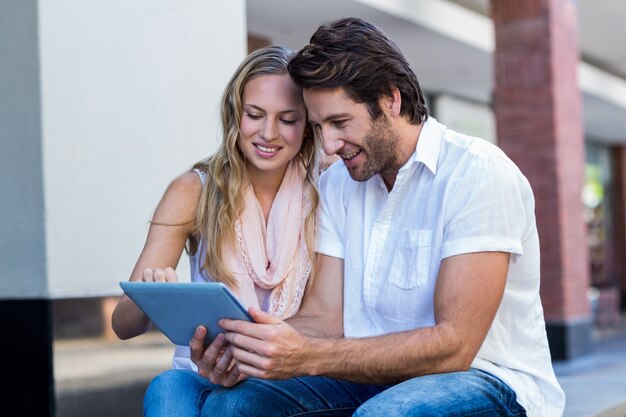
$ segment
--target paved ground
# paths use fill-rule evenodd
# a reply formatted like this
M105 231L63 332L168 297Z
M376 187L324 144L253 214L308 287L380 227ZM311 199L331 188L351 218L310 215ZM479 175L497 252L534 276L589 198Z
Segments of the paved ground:
M107 417L111 416L122 417L136 417L142 415L142 398L148 383L156 374L170 367L174 347L161 333L151 332L137 338L126 341L99 339L77 339L57 341L54 345L54 367L57 417Z
M596 342L592 353L565 362L553 364L560 383L567 395L565 417L626 417L626 333L621 329L613 334L604 335L601 341Z
M127 417L142 416L142 395L150 379L159 372L169 368L173 349L169 341L159 333L153 332L128 341L116 341L93 339L58 341L54 347L54 364L58 417L102 417L106 416ZM592 353L569 361L555 364L557 376L567 395L567 404L564 417L626 417L626 329L604 334Z

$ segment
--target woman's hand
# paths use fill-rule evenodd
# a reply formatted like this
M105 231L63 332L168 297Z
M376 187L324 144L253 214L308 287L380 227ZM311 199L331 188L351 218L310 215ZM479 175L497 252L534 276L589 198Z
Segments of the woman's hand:
M221 385L225 387L232 387L247 377L240 372L233 356L232 347L225 339L223 334L218 334L212 343L205 349L204 345L204 341L206 334L206 328L203 326L199 326L190 342L191 358L198 368L199 375L209 379L212 383Z
M168 267L164 269L156 268L153 269L149 268L143 270L142 275L141 281L146 282L178 282L178 277L176 272L172 267Z

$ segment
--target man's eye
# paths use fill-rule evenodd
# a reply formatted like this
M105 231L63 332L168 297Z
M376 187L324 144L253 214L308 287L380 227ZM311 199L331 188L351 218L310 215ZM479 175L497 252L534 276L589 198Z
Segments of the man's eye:
M334 127L338 128L342 128L345 127L346 121L347 120L334 120L333 123Z

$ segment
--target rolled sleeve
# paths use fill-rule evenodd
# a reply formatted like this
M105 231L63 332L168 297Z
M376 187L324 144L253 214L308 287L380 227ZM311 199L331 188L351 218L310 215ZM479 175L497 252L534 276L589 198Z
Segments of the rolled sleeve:
M492 156L480 160L455 181L455 187L450 193L450 202L442 250L442 258L460 254L487 251L500 251L523 256L523 237L533 217L528 215L529 200L533 198L528 186L519 180L521 176L512 171L516 169L505 157Z
M518 255L523 255L522 242L518 239L513 239L508 237L498 236L481 236L479 237L473 237L463 238L445 242L442 249L442 258L446 258L452 256L467 253L471 253L489 251L507 252Z

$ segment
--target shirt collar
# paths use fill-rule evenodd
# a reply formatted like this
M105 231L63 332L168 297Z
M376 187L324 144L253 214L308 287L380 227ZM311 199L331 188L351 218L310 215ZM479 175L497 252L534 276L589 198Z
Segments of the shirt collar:
M399 173L408 169L416 163L422 163L431 171L433 175L436 175L439 154L440 152L440 140L444 135L446 127L438 122L434 117L429 116L426 122L422 126L415 150L406 163L400 168ZM386 187L381 176L377 174L380 184Z
M422 162L435 176L437 169L441 139L444 135L446 127L438 122L438 121L430 115L427 120L422 126L418 139L415 152L411 157L407 165L414 162Z

